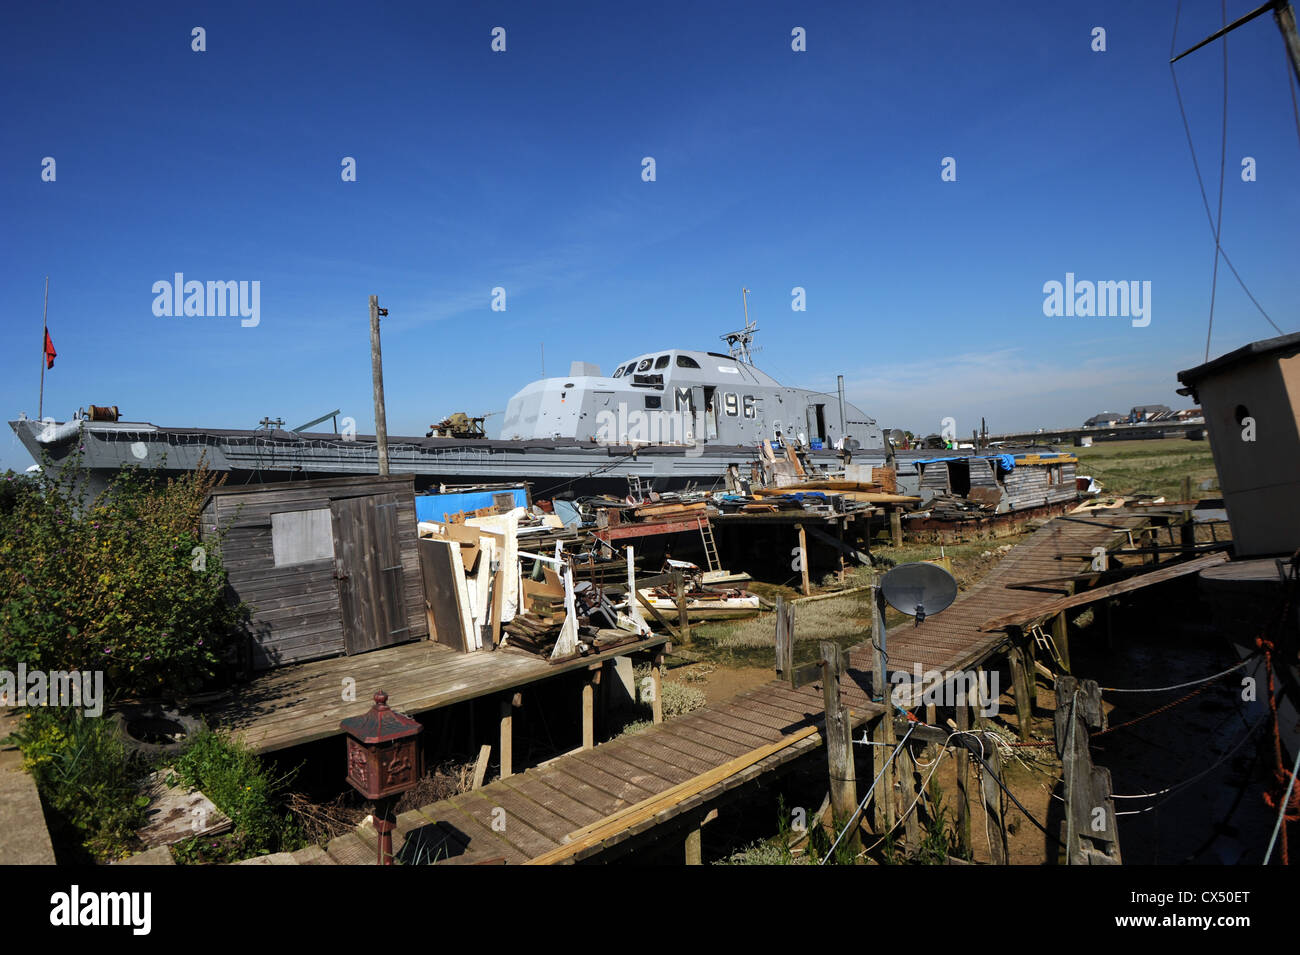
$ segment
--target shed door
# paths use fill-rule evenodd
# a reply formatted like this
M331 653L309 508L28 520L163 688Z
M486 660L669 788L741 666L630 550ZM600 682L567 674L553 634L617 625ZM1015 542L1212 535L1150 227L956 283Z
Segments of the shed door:
M398 541L397 496L391 494L331 500L335 549L335 573L339 590L340 606L346 653L350 655L406 641L411 635L403 600L401 555Z

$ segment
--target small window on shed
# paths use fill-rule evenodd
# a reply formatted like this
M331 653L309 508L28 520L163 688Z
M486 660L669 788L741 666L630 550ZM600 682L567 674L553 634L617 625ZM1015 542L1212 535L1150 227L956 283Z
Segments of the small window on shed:
M645 407L648 409L661 409L661 396L655 395L647 395L645 398Z
M303 564L334 558L331 513L329 508L318 509L275 513L271 515L272 543L274 566L278 568Z
M670 355L664 355L658 357L654 364L655 369L662 369L667 367L670 361Z
M676 366L680 368L692 368L697 369L701 367L694 359L688 356L680 354L676 356Z

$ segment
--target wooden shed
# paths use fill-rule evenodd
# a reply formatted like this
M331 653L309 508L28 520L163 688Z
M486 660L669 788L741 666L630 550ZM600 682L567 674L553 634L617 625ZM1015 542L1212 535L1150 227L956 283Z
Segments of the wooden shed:
M1295 502L1300 494L1300 332L1246 344L1247 345L1177 375L1184 386L1178 393L1189 394L1202 405L1217 474L1231 528L1237 558L1292 554L1300 542L1300 509Z
M355 654L428 636L418 552L413 480L412 476L365 476L216 488L203 508L203 534L211 540L224 531L221 552L231 591L251 609L251 660L255 670L342 654Z

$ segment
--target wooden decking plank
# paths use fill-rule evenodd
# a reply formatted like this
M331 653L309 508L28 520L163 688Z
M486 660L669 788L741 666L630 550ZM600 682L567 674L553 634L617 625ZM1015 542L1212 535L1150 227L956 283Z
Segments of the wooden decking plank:
M563 818L572 829L580 828L597 821L607 814L598 811L575 799L566 793L549 785L534 774L525 773L498 780L499 784L513 790L522 798L531 800L554 814Z
M601 817L625 807L650 794L639 795L632 799L626 799L590 783L581 777L583 769L575 764L569 767L573 772L564 771L550 766L529 770L526 775L534 775L552 790L560 792L594 812Z
M644 779L637 783L631 777L631 766L619 771L622 775L609 772L600 765L592 764L578 757L592 751L562 757L553 767L565 774L574 776L592 787L608 794L611 800L634 804L667 788L660 780L651 783Z
M496 782L484 788L467 794L466 804L471 803L475 797L482 800L487 804L490 821L498 808L504 810L503 835L524 849L523 841L512 839L513 835L520 834L532 844L539 844L531 837L534 833L550 845L541 851L548 851L560 842L572 829L569 821L519 794L511 788ZM532 832L523 834L515 832L521 826L527 827ZM529 848L530 854L536 854Z
M706 720L710 726L757 738L762 741L754 744L754 748L765 743L777 740L782 734L780 729L737 716L724 710L721 705L716 704L694 712L691 716L702 722Z
M696 774L689 771L646 755L639 750L632 748L623 740L604 744L592 753L608 767L611 761L617 761L658 779L664 782L663 789L684 782Z
M667 738L684 740L701 747L716 755L719 764L742 755L771 741L755 738L741 742L703 728L711 725L698 720L688 724L681 720L677 720L665 725L659 735Z
M459 796L435 805L439 808L436 821L445 823L468 837L467 853L504 856L509 863L521 862L535 854L520 848L503 834L491 829L490 806L486 823L477 818L474 810L479 807L472 805L468 810L459 803Z
M626 738L627 747L642 753L647 757L676 767L688 773L687 778L707 772L725 763L731 757L717 751L703 748L684 737L669 738L667 733L642 733Z

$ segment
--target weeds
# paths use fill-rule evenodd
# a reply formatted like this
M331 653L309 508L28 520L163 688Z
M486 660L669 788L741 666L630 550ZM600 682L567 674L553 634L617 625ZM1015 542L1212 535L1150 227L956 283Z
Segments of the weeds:
M280 851L290 851L305 846L306 840L301 828L285 805L287 788L293 773L275 776L257 755L223 734L208 730L197 735L192 744L175 762L169 784L174 784L177 778L192 788L200 790L235 823L232 832L219 837L197 836L175 847L174 853L179 861L188 863L229 861Z
M38 708L27 711L10 739L22 749L25 769L33 776L47 809L51 832L56 844L82 862L110 861L127 855L139 844L135 831L145 824L144 811L150 800L138 794L138 780L148 768L130 756L108 720L84 716L80 711L54 708Z

